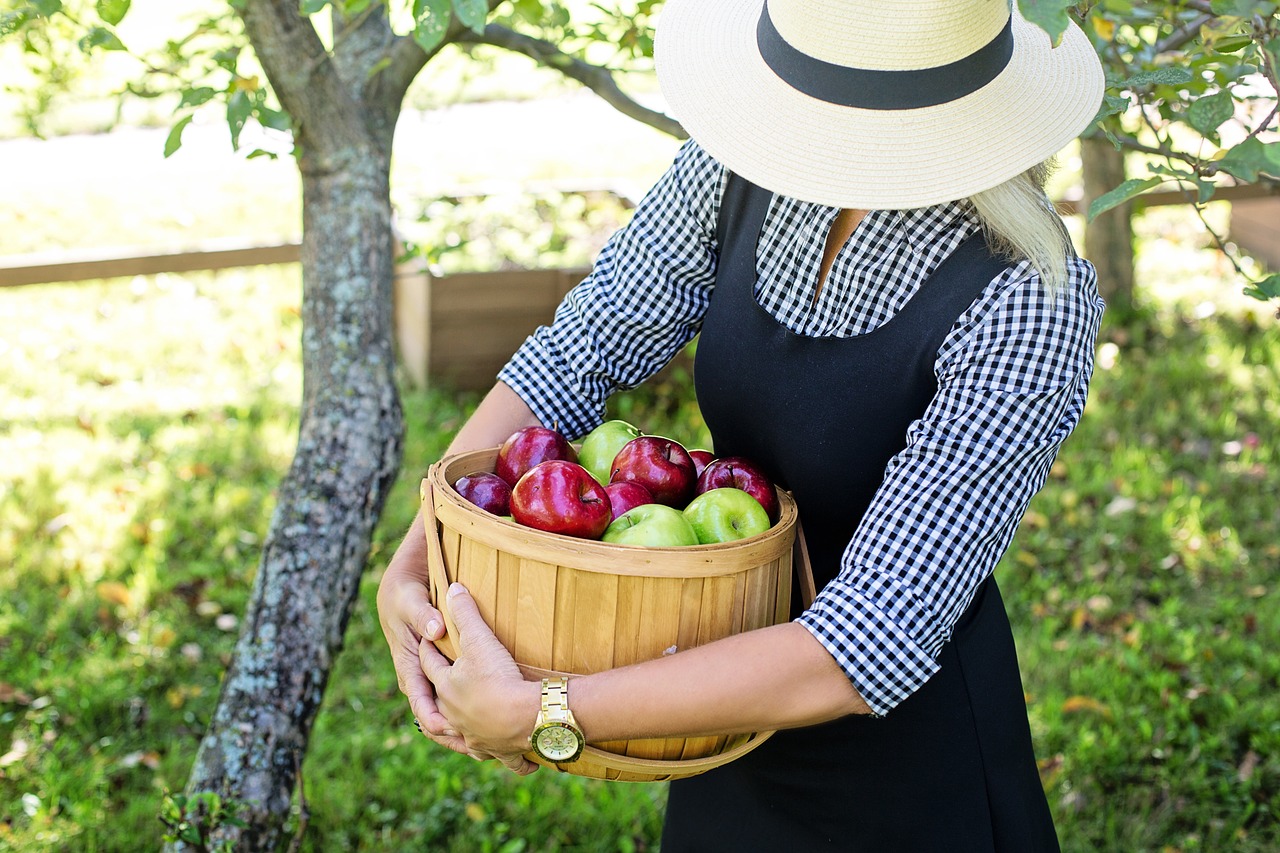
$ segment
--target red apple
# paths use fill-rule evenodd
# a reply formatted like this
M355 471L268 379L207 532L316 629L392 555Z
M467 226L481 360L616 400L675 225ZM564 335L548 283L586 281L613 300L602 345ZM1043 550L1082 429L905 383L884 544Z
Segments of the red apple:
M653 504L654 500L652 495L645 487L633 482L611 483L604 488L609 497L614 520L629 510L637 506Z
M633 482L645 487L653 496L655 502L681 509L694 494L694 487L697 481L695 464L685 449L677 441L657 436L641 436L630 441L619 450L613 462L610 483Z
M758 465L742 457L725 457L716 460L706 466L697 480L696 494L700 495L715 488L736 488L746 492L756 499L766 511L771 523L775 523L779 518L780 506L775 486L771 479Z
M546 531L581 538L598 539L612 520L610 500L603 486L582 466L565 460L549 460L532 467L521 477L512 491L510 506L513 519L520 524Z
M696 473L700 476L707 465L716 459L711 451L704 449L694 449L688 451L695 464Z
M577 462L577 454L566 438L556 430L538 426L531 426L515 431L499 448L495 469L495 473L512 486L516 485L523 474L544 461L557 460Z
M505 516L510 513L509 506L511 494L511 486L504 480L495 474L486 471L461 477L453 486L461 496L482 509L496 515Z

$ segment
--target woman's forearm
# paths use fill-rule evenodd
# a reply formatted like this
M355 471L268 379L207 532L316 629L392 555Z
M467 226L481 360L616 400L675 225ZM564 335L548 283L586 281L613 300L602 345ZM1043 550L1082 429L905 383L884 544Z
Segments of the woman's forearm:
M856 713L870 713L869 708L823 646L800 624L789 623L749 632L641 664L571 680L569 706L590 741L737 733L812 725Z
M448 455L499 446L515 431L524 427L542 425L525 402L508 386L499 381L488 393L457 434L447 450Z

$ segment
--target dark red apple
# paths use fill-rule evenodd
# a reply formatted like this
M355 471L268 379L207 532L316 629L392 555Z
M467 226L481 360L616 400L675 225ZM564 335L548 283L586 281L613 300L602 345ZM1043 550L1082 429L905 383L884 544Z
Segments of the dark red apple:
M516 522L537 529L581 538L598 539L612 520L610 500L605 488L582 466L565 460L549 460L532 467L520 478L513 490L510 502L511 514Z
M699 495L716 488L736 488L746 492L756 499L766 511L772 524L779 519L780 507L775 486L771 479L758 465L743 457L724 457L711 462L702 472L697 481L695 492Z
M556 430L538 426L531 426L515 431L499 448L495 469L495 473L513 487L526 472L544 461L557 460L577 462L576 451L564 436Z
M707 465L716 459L711 451L703 449L694 449L687 451L695 464L696 473L699 477Z
M697 481L696 468L687 451L677 441L657 436L641 436L630 441L620 449L614 459L610 482L633 482L645 487L652 495L656 503L682 509L694 495L694 487Z
M629 510L637 506L654 503L653 495L644 487L634 482L616 482L604 487L609 496L614 520Z
M496 515L505 516L510 514L509 506L511 494L511 486L504 480L495 474L486 471L461 477L453 486L461 496L482 509Z

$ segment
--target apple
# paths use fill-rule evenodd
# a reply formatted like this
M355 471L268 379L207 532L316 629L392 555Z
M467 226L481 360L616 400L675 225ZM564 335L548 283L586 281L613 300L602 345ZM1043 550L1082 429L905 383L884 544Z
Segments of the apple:
M716 457L711 451L704 449L693 449L688 451L695 464L696 473L700 476L707 465L714 461Z
M695 490L698 495L718 488L731 487L745 491L757 500L767 513L771 523L776 522L780 514L780 505L775 486L771 478L756 464L745 458L732 456L717 459L706 466L699 476Z
M518 430L509 436L499 449L494 472L509 484L515 486L524 473L542 462L553 460L577 461L576 452L565 437L556 430L538 426L530 426Z
M693 495L697 479L695 466L687 451L677 441L657 436L641 436L631 440L619 450L613 461L610 483L621 482L633 482L643 486L652 494L655 502L674 507L683 507Z
M612 463L617 453L625 444L641 435L640 429L623 420L610 420L601 424L582 438L577 461L589 470L601 484L608 485L612 469Z
M651 503L635 507L615 519L602 534L602 541L617 544L651 547L680 547L700 544L698 538L689 522L681 511L661 504Z
M617 482L605 486L605 491L609 496L614 520L629 510L638 506L651 504L655 503L652 495L646 488L636 483L628 482Z
M509 505L511 494L511 486L503 479L494 473L480 472L462 477L454 485L455 490L464 498L482 509L499 516L509 515Z
M703 544L733 541L763 533L772 526L767 513L754 497L743 490L731 487L722 487L707 491L695 497L682 512L697 536L699 542Z
M581 538L598 539L613 519L609 498L602 485L581 465L565 460L548 460L532 467L519 480L513 489L510 502L511 514L516 522L537 529Z

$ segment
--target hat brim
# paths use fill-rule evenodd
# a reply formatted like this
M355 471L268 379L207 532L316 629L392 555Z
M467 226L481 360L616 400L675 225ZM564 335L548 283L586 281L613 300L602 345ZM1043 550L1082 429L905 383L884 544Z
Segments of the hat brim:
M773 192L824 205L862 209L910 209L960 199L997 185L1056 154L1085 129L1102 104L1104 80L1100 62L1085 34L1072 24L1054 49L1044 31L1013 14L1014 51L1007 67L980 91L938 106L901 110L873 110L840 106L805 95L778 78L762 59L756 46L756 27L764 0L668 0L659 19L655 49L658 78L670 110L694 140L729 169Z

